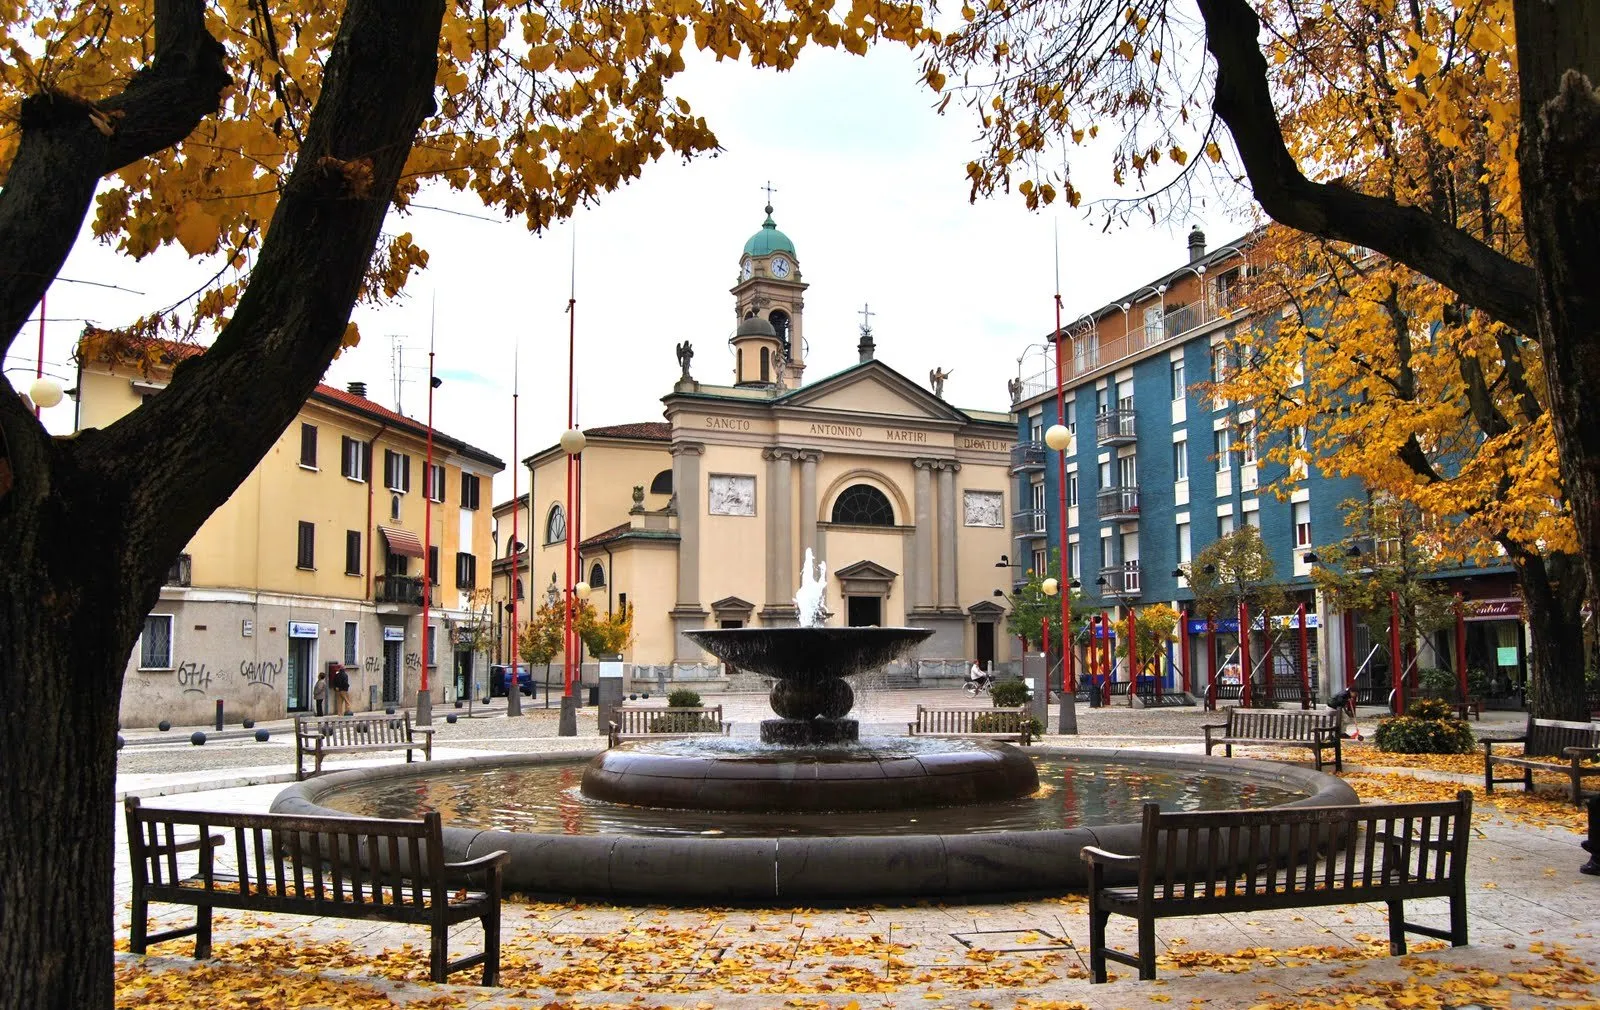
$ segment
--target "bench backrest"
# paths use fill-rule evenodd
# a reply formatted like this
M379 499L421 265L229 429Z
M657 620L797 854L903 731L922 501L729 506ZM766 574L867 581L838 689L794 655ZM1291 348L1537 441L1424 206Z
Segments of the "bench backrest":
M413 737L410 714L408 710L394 715L381 714L319 717L302 716L296 718L296 734L306 738L321 738L327 747L353 746L377 743L411 743Z
M1290 896L1318 891L1359 889L1376 900L1388 894L1410 896L1446 893L1464 877L1471 820L1472 793L1462 790L1454 802L1163 813L1155 802L1144 804L1138 886L1142 897L1191 900L1243 907L1270 894L1288 906Z
M644 736L654 733L679 732L722 732L722 705L702 707L620 706L617 711L618 734L628 736Z
M1268 709L1230 708L1227 713L1227 736L1274 740L1310 740L1320 733L1326 735L1330 729L1336 732L1340 729L1341 711L1334 709L1319 711L1283 711Z
M1565 747L1587 747L1600 746L1600 732L1594 723L1530 718L1526 728L1526 741L1523 752L1527 756L1560 756Z
M999 713L1008 714L1018 720L1017 727L1020 731L1020 721L1028 710L1023 707L1002 707L984 706L945 708L918 705L916 724L918 733L972 733L974 721L981 716ZM1006 720L1003 725L1012 725L1011 720Z
M330 906L349 905L410 906L419 913L449 900L440 814L430 811L420 820L403 820L234 813L142 807L136 797L128 797L125 807L132 874L136 887L158 894L198 875L182 890L211 892L233 907L317 915ZM179 855L197 852L195 869L180 865Z

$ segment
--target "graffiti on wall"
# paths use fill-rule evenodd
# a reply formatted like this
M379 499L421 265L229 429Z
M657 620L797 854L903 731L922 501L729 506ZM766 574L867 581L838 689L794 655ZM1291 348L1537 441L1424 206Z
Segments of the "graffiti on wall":
M378 656L368 656L363 662L362 667L366 672L371 673L380 671L382 667L382 659Z
M240 675L247 685L258 687L274 688L278 678L283 672L284 660L280 658L263 660L242 660L239 665Z
M177 681L185 694L207 694L213 682L213 676L205 664L186 661L177 666L175 672Z
M405 669L408 671L415 671L420 669L421 663L420 653L408 652L404 658Z

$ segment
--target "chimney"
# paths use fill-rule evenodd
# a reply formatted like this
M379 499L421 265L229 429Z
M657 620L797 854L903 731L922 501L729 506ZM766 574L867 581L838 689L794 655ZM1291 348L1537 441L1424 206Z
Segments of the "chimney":
M1196 225L1188 235L1189 262L1194 263L1204 258L1206 251L1206 238L1204 232Z
M363 382L350 382L347 386L347 391L351 394L363 398L367 398L367 385Z

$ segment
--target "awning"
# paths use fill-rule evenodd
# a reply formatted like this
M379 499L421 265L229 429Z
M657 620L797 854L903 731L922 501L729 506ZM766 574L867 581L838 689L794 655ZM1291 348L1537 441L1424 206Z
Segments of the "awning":
M377 527L387 542L390 553L422 559L424 555L422 543L416 534L402 528L380 525Z

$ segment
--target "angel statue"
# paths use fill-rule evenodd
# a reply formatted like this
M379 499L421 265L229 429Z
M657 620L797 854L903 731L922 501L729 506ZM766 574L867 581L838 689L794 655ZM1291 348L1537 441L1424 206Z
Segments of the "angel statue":
M690 364L694 355L690 341L686 340L676 346L676 357L682 369L681 381L690 381Z
M943 390L945 382L953 372L953 370L947 371L941 368L937 368L929 372L929 382L936 397L943 398Z
M1007 381L1007 387L1011 398L1011 402L1016 403L1021 400L1022 388L1022 382L1020 378L1012 378Z

